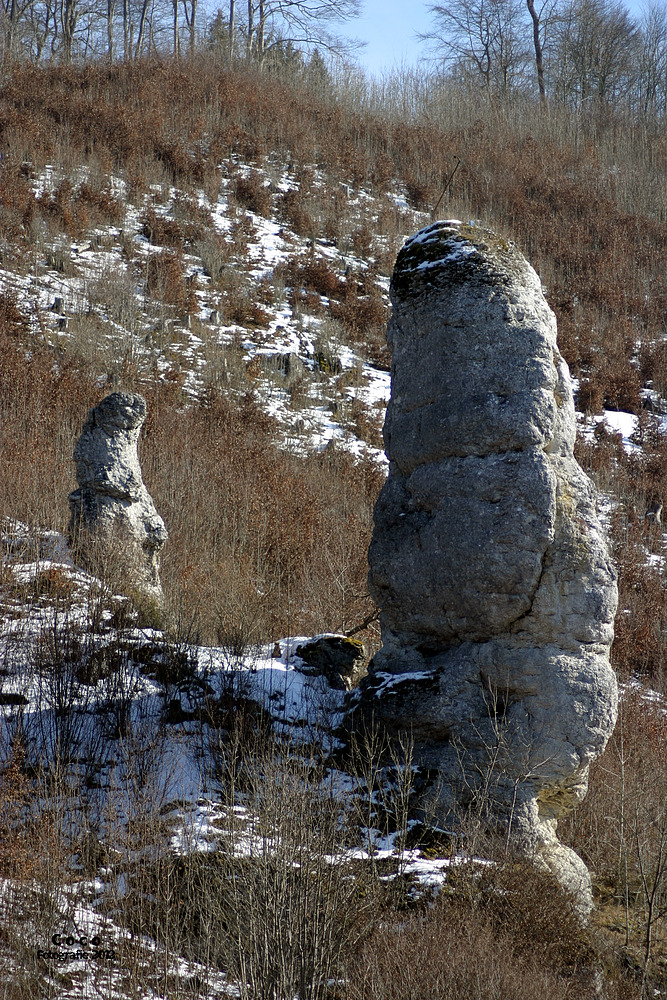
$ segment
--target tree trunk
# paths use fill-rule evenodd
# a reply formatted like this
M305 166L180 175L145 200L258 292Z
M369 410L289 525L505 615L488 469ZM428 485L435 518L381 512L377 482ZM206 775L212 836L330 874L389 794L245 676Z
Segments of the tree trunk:
M248 23L246 49L246 57L249 61L252 55L254 32L254 11L253 0L248 0Z
M14 51L16 32L16 24L18 17L17 4L17 0L11 0L9 16L9 25L7 33L7 53L6 57L9 62L12 60Z
M265 48L265 29L266 19L265 0L259 0L259 21L257 29L257 54L258 62L262 65L264 60Z
M73 40L78 19L77 0L63 0L62 13L63 45L64 61L66 65L70 65L72 61L73 49Z
M229 56L231 62L234 54L234 42L235 20L235 0L230 0L229 7Z
M198 0L183 0L183 7L186 24L188 30L190 55L194 56L195 51L196 33L196 17Z
M123 0L123 44L124 60L127 62L130 57L131 59L132 48L130 40L130 17L129 0Z
M533 36L538 85L540 100L543 104L546 100L546 94L544 80L543 53L540 35L540 20L534 5L534 0L527 0L527 5L533 24Z
M172 0L173 6L173 51L174 57L178 59L180 55L180 36L179 23L178 4L178 0Z
M115 0L107 0L107 52L109 63L113 63L114 53L113 24L115 10Z
M144 0L142 5L139 23L139 30L136 45L134 51L134 55L135 61L139 56L143 45L146 20L147 19L148 7L150 0Z

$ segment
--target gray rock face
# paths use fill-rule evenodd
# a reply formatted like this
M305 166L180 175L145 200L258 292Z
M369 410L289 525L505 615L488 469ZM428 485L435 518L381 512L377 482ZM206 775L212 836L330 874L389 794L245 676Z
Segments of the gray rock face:
M568 369L557 348L555 317L545 301L538 276L513 245L482 229L451 222L438 222L412 237L399 253L392 281L393 313L387 334L392 353L392 392L383 433L391 471L375 508L375 529L369 553L369 587L381 611L383 645L372 664L363 702L389 726L413 731L418 763L441 774L440 788L430 794L442 820L470 807L485 811L496 831L549 868L586 908L590 900L590 877L581 859L556 839L556 822L585 796L589 765L603 750L616 721L617 689L609 658L617 599L616 576L596 514L594 488L573 457L576 423Z
M78 489L69 495L71 515L69 531L71 543L77 562L96 573L106 559L122 560L124 574L137 592L161 603L163 596L159 576L159 553L167 538L167 531L143 482L137 451L138 438L146 416L146 401L141 395L117 392L106 397L90 411L74 450Z

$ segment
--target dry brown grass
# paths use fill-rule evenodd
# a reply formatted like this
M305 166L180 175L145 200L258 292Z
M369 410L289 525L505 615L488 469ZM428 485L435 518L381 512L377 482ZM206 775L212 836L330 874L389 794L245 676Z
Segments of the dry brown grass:
M270 216L272 207L272 194L269 186L265 184L263 175L258 170L252 170L247 177L241 176L234 178L232 185L232 190L237 202L245 208L254 213L265 216Z
M62 167L94 159L95 171L117 169L140 191L159 178L185 186L215 186L219 164L232 156L257 164L270 153L294 164L297 189L277 197L277 210L300 235L347 237L340 226L346 207L338 180L384 191L391 176L402 181L414 205L427 209L437 201L456 154L462 161L441 211L483 219L515 238L546 281L559 320L561 343L573 371L592 380L594 404L639 409L637 375L632 359L637 340L641 340L644 376L659 378L662 326L667 299L664 257L667 242L664 221L647 215L656 178L664 169L665 149L645 123L643 133L612 116L583 123L595 140L582 143L555 113L549 120L527 104L514 122L500 107L481 117L473 100L467 112L464 99L421 122L404 122L389 114L361 112L273 78L267 87L261 74L248 68L224 69L203 59L188 65L141 63L111 67L15 69L1 90L2 132L8 151L0 173L1 216L5 232L17 235L37 212L69 231L85 224L79 211L94 203L97 211L113 214L117 209L102 185L95 195L70 192L65 179L54 195L34 203L21 164L28 153L35 169L55 158ZM264 214L271 209L272 194L258 171L237 177L231 186L241 204ZM357 250L367 252L377 231L368 219L343 227ZM394 239L400 222L386 209L379 217L383 233ZM598 151L615 143L618 162L614 171ZM316 164L328 179L321 185L307 164ZM626 175L634 177L631 190L617 180ZM618 129L625 129L623 143L613 139ZM368 324L368 320L352 317L351 325Z
M637 690L624 693L618 723L605 753L592 767L588 794L582 805L559 828L563 837L576 848L594 874L597 905L593 920L611 950L624 957L625 965L640 979L644 969L645 996L654 995L651 989L665 987L664 963L667 952L667 937L664 920L667 897L667 866L664 852L667 833L667 723L662 705L648 702Z
M372 465L359 465L343 454L312 456L307 462L277 448L272 425L248 395L240 408L213 391L187 414L180 412L161 387L147 393L150 413L141 454L147 482L170 530L169 550L165 549L163 580L175 602L183 601L190 615L198 612L206 633L215 637L229 632L235 621L249 629L249 640L351 627L366 616L370 604L365 592L366 556L372 521L372 509L382 476ZM171 460L165 463L165 452L171 450Z
M599 488L612 497L615 504L609 520L612 552L618 569L619 609L615 622L615 637L612 649L612 663L621 678L642 677L661 690L665 687L667 663L664 637L667 624L667 596L660 562L665 553L662 529L645 516L650 505L664 497L667 489L667 442L654 416L642 410L635 437L643 449L628 455L624 449L620 435L608 432L602 424L598 425L592 443L578 442L575 453L580 463Z
M168 247L178 250L182 250L184 246L183 233L178 221L157 214L153 208L149 208L142 216L142 227L141 231L148 239L151 244Z
M63 528L67 521L67 494L74 486L72 455L73 444L80 431L82 417L99 397L99 390L90 371L80 363L64 358L55 366L52 352L36 344L31 356L27 356L25 346L0 331L0 408L2 423L2 460L4 469L1 506L3 514L46 527Z
M182 313L188 313L195 309L196 305L195 288L194 284L186 278L184 265L182 257L177 251L165 250L163 252L151 254L147 259L146 268L146 287L149 294L158 301L173 306Z

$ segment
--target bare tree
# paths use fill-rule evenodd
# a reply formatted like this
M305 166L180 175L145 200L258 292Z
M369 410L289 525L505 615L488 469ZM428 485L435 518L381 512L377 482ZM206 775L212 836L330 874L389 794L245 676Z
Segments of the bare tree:
M2 23L2 31L4 35L4 58L10 61L18 55L19 46L27 34L27 26L26 21L29 11L33 4L33 0L4 0L1 8L4 12L4 17Z
M74 35L75 35L80 13L79 0L61 0L60 7L60 19L62 31L63 45L62 51L65 64L69 65L72 61Z
M173 53L176 59L180 57L180 34L179 19L178 0L172 0L173 18Z
M107 55L109 62L113 62L114 56L114 24L116 8L116 0L107 0Z
M229 0L229 55L230 61L233 57L234 51L235 16L235 0Z
M337 53L343 53L355 47L356 43L332 33L332 26L342 23L357 15L361 9L361 0L248 0L246 23L242 28L246 41L246 56L262 63L276 45L316 45Z
M527 61L526 30L526 16L519 0L449 0L444 4L431 4L430 9L434 19L434 30L420 37L432 44L437 52L450 64L474 73L488 91L494 90L507 91L516 81Z
M137 59L142 52L145 43L146 33L146 25L152 26L152 11L154 4L154 0L142 0L139 22L137 41L134 50L134 58ZM149 35L149 39L152 28L150 26Z
M636 79L638 60L639 33L636 24L620 0L572 0L559 19L555 55L555 87L562 100L579 108L587 107L591 102L610 103L624 96L631 90Z
M639 59L637 83L639 110L643 115L655 114L664 115L667 108L667 6L660 0L650 0L644 7L639 27L640 40L639 45Z
M25 16L26 22L25 27L29 43L30 55L36 63L40 62L45 49L49 43L53 52L57 40L58 32L58 25L56 0L46 0L41 4L29 4L26 9Z
M544 82L544 75L543 52L540 28L540 17L536 10L533 0L527 0L527 5L530 16L533 23L533 37L538 85L540 100L543 101L546 99L546 94Z
M121 51L124 60L136 58L156 44L156 31L161 35L164 43L169 35L174 56L179 57L184 43L183 30L191 55L196 49L199 8L198 0L50 0L0 0L0 54L10 59L14 57L19 43L39 62L47 53L69 65L75 57L85 59L104 52L111 63ZM356 44L332 34L331 27L359 13L362 0L248 0L241 15L236 0L229 1L228 15L219 10L210 36L218 45L222 44L229 57L245 47L246 57L262 64L273 50L279 51L287 45L325 48L342 53Z
M189 46L190 54L193 55L196 47L196 20L198 0L182 0L183 9L185 21L188 30L189 40Z
M126 62L131 57L132 47L131 43L132 31L132 25L129 0L123 0L122 8L123 28L123 57Z
M246 53L246 57L249 61L252 55L252 50L255 30L254 27L254 11L255 9L253 0L248 0L247 11Z

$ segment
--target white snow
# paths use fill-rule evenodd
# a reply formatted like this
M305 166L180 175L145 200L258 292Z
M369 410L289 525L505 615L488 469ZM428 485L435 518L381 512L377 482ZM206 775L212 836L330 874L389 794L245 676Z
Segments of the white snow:
M638 447L631 439L637 429L638 423L638 417L634 414L621 411L604 410L602 419L611 432L620 434L623 440L623 446L628 451L637 451Z
M462 244L460 248L437 260L427 261L418 264L416 268L409 270L423 270L443 265L449 263L462 260L477 253L476 247L471 244Z
M640 452L642 448L632 440L638 426L638 417L634 414L623 411L604 410L602 415L595 415L589 418L577 411L577 418L582 436L591 444L594 440L594 430L600 424L604 424L608 431L613 434L617 434L621 436L624 449L630 454Z

